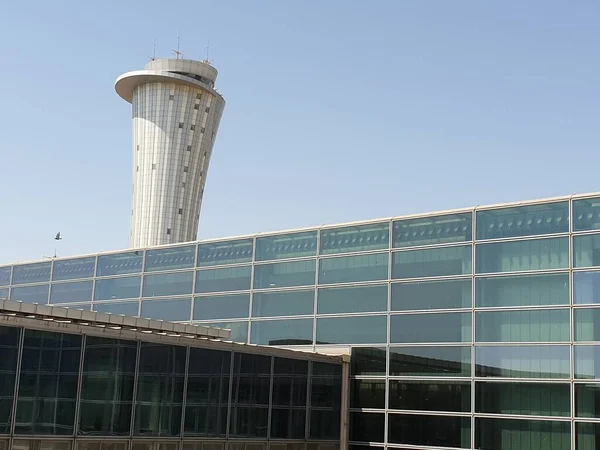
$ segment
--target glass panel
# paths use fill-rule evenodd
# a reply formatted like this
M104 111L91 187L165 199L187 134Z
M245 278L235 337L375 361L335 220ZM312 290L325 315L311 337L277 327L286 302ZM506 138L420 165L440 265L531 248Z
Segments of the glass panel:
M76 440L77 450L128 450L129 446L129 442L125 441L114 441L90 440Z
M10 429L14 396L14 389L16 377L19 342L20 333L21 329L14 327L0 327L0 353L2 356L0 359L0 434L10 434Z
M439 381L406 381L390 380L389 393L389 408L401 410L441 411L456 412L471 412L471 382Z
M387 316L365 316L361 317L317 318L317 344L370 344L385 343L387 340Z
M426 282L396 283L392 284L392 297L391 304L392 310L400 311L407 310L446 309L463 308L472 308L472 283L471 279L462 279L460 280L450 280Z
M141 276L131 276L112 279L100 279L96 280L94 300L105 300L131 298L139 298L140 292Z
M186 409L184 429L184 435L193 436L225 436L226 432L231 356L231 352L211 350L199 348L190 348L190 352L186 401Z
M561 416L570 417L570 384L544 383L485 383L477 382L476 387L476 413L548 416Z
M16 418L15 434L72 435L74 430L75 408L77 391L81 345L81 336L25 329Z
M305 435L306 408L289 408L273 407L272 411L271 426L271 437L281 439L304 439ZM275 450L276 448L275 444L271 444L270 449Z
M198 252L197 265L198 267L252 262L253 239L243 239L245 240L228 241L200 244L198 248Z
M128 316L138 316L139 309L139 305L138 300L134 302L126 302L104 303L93 303L92 308L95 312L116 314Z
M303 261L267 264L256 265L254 268L254 289L263 288L288 287L315 285L316 260L306 260Z
M385 409L385 380L376 380L350 379L350 408L370 408Z
M173 273L149 275L145 275L143 279L143 286L142 295L143 297L166 296L173 295L192 294L193 288L193 272L179 272L177 273Z
M353 347L351 350L351 375L386 375L386 348L384 347L377 348L369 347Z
M321 259L319 265L319 284L330 284L381 280L388 279L388 267L389 253L383 253L379 254L373 254Z
M470 417L454 417L415 415L404 415L390 414L388 417L388 442L398 444L463 448L471 448L471 421ZM489 448L487 447L476 447L479 448Z
M30 303L48 304L49 284L44 285L21 287L12 287L10 295L10 299L16 301L20 301Z
M257 317L282 316L305 315L313 315L314 311L314 290L305 290L301 291L288 291L276 292L254 293L252 304L253 311L252 316Z
M572 205L573 209L573 231L583 231L600 229L600 199L596 198L587 199L575 200Z
M51 440L46 438L42 439L13 439L11 450L71 450L72 446L72 442L69 440ZM8 445L3 447L4 442L0 441L0 448L4 448L9 449Z
M0 299L8 299L9 297L9 289L8 287L6 288L0 288Z
M314 362L311 380L310 425L309 437L312 439L327 439L338 440L340 435L340 427L342 375L341 366Z
M475 444L477 449L488 449L511 450L525 448L529 450L571 450L571 422L533 420L499 419L475 418Z
M478 307L501 307L555 305L569 305L570 294L569 273L560 274L515 276L483 278L476 278L476 299Z
M11 271L11 267L9 266L7 267L1 267L0 270L0 286L6 286L12 284L10 283Z
M600 309L584 308L574 309L575 340L578 341L600 341Z
M592 234L594 235L576 236L573 238L574 248L574 267L585 267L600 266L600 234Z
M132 251L130 252L107 255L99 255L97 265L97 276L105 276L138 273L142 272L143 251Z
M472 241L472 217L471 212L467 213L399 220L393 222L393 245L395 248L457 242Z
M272 402L273 406L271 429L271 437L283 439L305 439L305 427L308 381L308 361L279 358L274 358L274 370Z
M182 405L186 358L186 347L180 347L142 342L140 349L140 356L135 415L134 435L171 436L176 436L180 435Z
M191 298L184 298L182 299L147 300L142 301L140 317L168 321L191 321Z
M576 272L573 274L574 288L574 304L600 304L600 272Z
M594 418L600 418L600 384L575 384L575 408L577 417Z
M423 343L468 342L472 342L472 318L471 313L440 313L432 314L392 315L390 324L391 328L390 342L395 343Z
M80 302L91 302L93 295L93 281L88 281L53 284L51 287L50 302L51 304Z
M396 252L392 254L392 278L400 279L472 274L472 246L464 246Z
M471 347L442 347L438 346L434 347L427 347L419 346L417 347L390 347L390 376L411 376L418 377L423 376L448 377L471 377Z
M476 377L530 378L549 378L566 379L570 378L570 351L569 346L545 346L533 345L527 346L520 345L516 346L476 346Z
M146 250L145 271L150 271L192 268L194 265L196 246L190 246L162 249Z
M194 307L193 320L204 320L234 318L247 318L249 314L249 308L250 294L240 294L238 295L226 295L220 296L198 297L194 297Z
M88 336L86 340L84 362L80 411L79 434L88 435L113 436L120 436L129 435L130 429L137 349L137 342L110 339Z
M262 345L312 345L313 341L313 319L284 319L286 320L253 321L251 325L251 343Z
M234 291L243 290L249 290L251 285L251 266L245 266L241 267L237 267L218 269L211 269L201 270L196 272L196 280L195 293L201 293Z
M570 317L568 309L503 311L476 312L476 341L481 342L561 342L570 340Z
M600 379L600 346L574 346L575 374L575 378L586 379Z
M321 230L320 247L320 254L332 254L384 249L389 248L389 223L383 223L362 225L350 226L338 228Z
M575 423L576 431L576 450L597 450L600 443L600 423Z
M383 311L387 311L388 288L387 284L383 285L356 286L339 288L322 288L318 289L318 314L345 313L376 312Z
M532 205L481 211L477 211L477 239L490 239L528 236L569 232L569 202L561 202L538 205Z
M569 267L569 239L565 238L556 238L529 240L514 242L505 242L485 244L477 244L476 249L477 273L490 273L558 269Z
M85 257L87 258L82 258L67 260L58 260L54 261L54 265L52 273L52 279L56 281L59 280L66 280L86 278L94 277L96 257Z
M13 279L12 284L15 285L50 281L51 266L51 262L43 262L41 263L23 265L15 265L13 269Z
M246 343L248 339L248 321L242 321L240 322L217 322L219 323L211 322L203 323L201 322L197 324L212 327L229 329L231 333L229 340L234 341L232 342Z
M258 237L256 240L256 250L255 261L262 261L289 258L312 256L316 256L317 242L317 231L305 232L281 235Z
M378 442L383 443L385 434L384 430L385 426L385 414L366 413L356 412L351 412L349 419L349 438L351 441L366 442Z

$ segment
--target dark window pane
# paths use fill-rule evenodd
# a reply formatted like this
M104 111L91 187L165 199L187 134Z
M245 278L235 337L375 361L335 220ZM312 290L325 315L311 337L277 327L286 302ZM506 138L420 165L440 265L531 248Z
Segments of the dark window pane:
M586 308L578 308L573 311L574 315L575 337L575 341L600 341L600 309Z
M308 365L307 361L280 358L275 358L274 363L273 395L272 402L274 406L272 414L271 437L287 439L304 439L305 433L306 406L307 402Z
M315 230L309 232L305 232L282 235L268 236L260 237L256 239L256 251L255 260L260 261L289 258L312 256L316 256L316 250L317 234Z
M385 409L385 380L376 380L352 379L350 383L350 408L370 408Z
M264 288L287 287L315 285L315 280L316 260L306 260L304 261L290 262L256 265L254 268L254 289Z
M575 409L577 417L592 418L600 418L600 384L575 384Z
M201 322L197 324L212 327L228 329L232 332L231 333L229 340L240 343L246 343L248 338L248 321L242 321L238 322L217 322L219 323L211 322L203 323Z
M306 412L305 408L291 409L286 409L275 407L273 406L271 424L271 438L284 439L304 439L305 435L305 430ZM271 448L276 447L272 443Z
M391 330L390 342L395 343L437 343L472 342L472 318L471 313L429 313L427 314L393 315L390 322Z
M195 293L201 293L234 291L243 290L249 290L251 285L251 266L244 266L240 267L235 267L219 269L209 269L201 270L196 272L196 280Z
M475 418L475 441L476 448L484 450L491 449L519 449L526 448L532 450L571 450L571 422L531 420Z
M139 305L138 300L134 302L126 302L104 303L93 303L92 309L97 312L103 313L107 313L123 315L128 316L138 316L139 309Z
M383 280L388 279L388 269L389 253L373 254L322 259L319 261L319 284L329 284Z
M191 311L191 298L154 300L142 300L140 317L168 321L190 321Z
M320 245L320 254L331 254L355 252L371 250L386 249L389 247L389 222L384 223L350 226L339 228L321 230Z
M21 329L14 327L0 327L0 353L2 356L0 359L0 434L9 434L14 396L14 391L16 376L19 339Z
M146 250L145 270L150 271L191 268L194 266L194 262L196 249L195 245L182 247L150 250Z
M524 306L559 305L569 305L570 292L569 275L565 274L535 275L482 278L476 279L476 301L478 307L501 307Z
M252 239L246 239L242 240L217 242L212 243L200 244L198 248L198 252L197 267L207 266L231 264L249 262L252 260L253 243Z
M143 279L143 286L142 297L148 297L163 296L176 295L191 294L193 289L193 272L180 272L178 273L157 274L151 275L145 275Z
M16 301L20 301L30 303L48 304L49 284L44 285L31 286L21 287L12 287L10 294L10 299Z
M387 311L388 288L387 284L381 285L358 286L335 288L322 288L318 289L318 314L344 313L373 312Z
M54 261L52 277L53 280L67 280L85 278L90 278L94 276L96 261L96 257L85 257L87 258L82 258L67 260L58 260Z
M576 450L598 450L600 443L600 423L575 423L576 431Z
M349 427L350 434L349 438L351 441L366 442L384 442L384 430L385 414L350 412Z
M13 285L44 282L50 281L51 262L43 262L41 263L23 265L15 265L13 268L13 278L12 283Z
M11 267L9 266L7 267L1 267L0 270L0 286L7 286L11 284L11 279L10 281L11 275Z
M393 222L393 246L397 248L402 247L427 245L468 241L472 240L472 217L471 212L467 213L399 220Z
M437 381L404 381L390 380L389 393L389 408L403 410L441 411L456 412L471 412L471 382Z
M300 291L290 291L274 292L254 293L252 301L253 317L259 317L282 316L305 315L313 315L314 309L314 290L304 290Z
M471 377L471 347L448 347L444 346L428 347L390 347L390 376L428 376Z
M295 319L260 321L253 321L251 325L251 343L262 345L312 345L313 339L313 318L309 319Z
M93 295L93 281L85 281L66 283L52 284L51 288L50 299L50 304L83 302L91 302Z
M317 318L317 344L372 344L385 343L387 340L387 316L381 316L346 317L334 318Z
M402 415L390 414L388 417L388 442L398 444L463 448L470 448L471 444L471 421L470 417L454 417L414 415Z
M341 366L321 363L313 363L313 368L311 380L310 427L309 435L311 439L339 439L340 433L341 384L342 378L342 373Z
M570 317L568 309L547 309L543 310L505 311L476 312L476 341L481 342L561 342L570 340Z
M569 241L567 237L561 238L538 239L513 242L507 242L480 244L476 246L477 273L494 273L569 268Z
M193 320L199 320L223 319L236 318L247 318L249 314L249 308L250 294L239 294L237 295L229 295L202 297L194 297L194 309Z
M142 272L143 251L132 251L130 252L107 255L102 255L98 256L97 269L97 276L105 276L138 273Z
M567 233L569 229L569 205L566 201L539 205L532 205L480 211L477 212L477 239L489 239L515 237L560 233Z
M141 276L131 276L112 279L100 279L96 280L94 300L105 300L131 298L139 298L140 292Z
M542 416L570 416L570 384L544 383L485 383L477 382L476 387L476 413L501 414L529 415Z
M461 275L472 274L472 246L464 246L395 252L392 256L392 278L399 279L418 278L438 276Z
M392 284L392 310L400 311L407 310L446 309L463 308L472 308L472 283L470 279L463 280L450 280L426 282L396 283Z
M340 410L328 410L310 409L310 422L309 439L338 440L340 435Z
M476 347L476 377L529 378L570 378L570 353L569 346L527 346L520 345L516 346L502 346Z
M573 274L574 288L574 304L600 304L600 272L576 272Z
M386 375L386 348L384 347L377 348L367 347L353 347L351 350L351 375Z
M573 212L573 231L583 231L600 229L600 199L596 198L576 200L572 203Z

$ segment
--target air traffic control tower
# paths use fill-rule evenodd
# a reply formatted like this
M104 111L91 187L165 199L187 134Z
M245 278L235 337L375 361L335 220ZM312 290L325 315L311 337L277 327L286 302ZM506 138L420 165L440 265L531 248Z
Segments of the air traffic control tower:
M120 97L132 104L133 118L133 193L130 246L136 248L197 240L198 224L206 177L213 148L225 103L224 99L214 88L218 72L209 62L180 59L154 59L146 65L144 69L125 73L116 79L115 88Z

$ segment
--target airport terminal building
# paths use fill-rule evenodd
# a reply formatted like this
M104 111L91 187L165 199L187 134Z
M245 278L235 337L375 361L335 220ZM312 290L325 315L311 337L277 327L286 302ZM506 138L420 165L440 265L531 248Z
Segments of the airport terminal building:
M600 450L600 194L572 196L239 237L40 261L0 267L0 297L12 308L43 305L52 320L1 310L0 335L2 381L0 385L0 448L64 450L170 450L267 450L292 450L394 448L415 449ZM160 331L161 321L148 321L151 329L129 324L129 330L62 322L57 311L82 311L106 322L116 315L179 322L208 335L194 338ZM333 350L348 351L351 357L333 356Z

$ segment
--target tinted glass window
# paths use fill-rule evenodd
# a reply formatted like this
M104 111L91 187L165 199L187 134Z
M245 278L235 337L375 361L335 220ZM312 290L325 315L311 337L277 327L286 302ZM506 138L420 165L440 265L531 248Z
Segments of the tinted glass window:
M68 260L58 260L54 262L52 278L54 280L64 280L86 278L90 278L94 276L96 259L95 257L86 257L88 258L83 258Z
M97 312L103 313L107 313L123 315L128 316L138 316L139 309L139 305L138 300L134 302L126 302L104 303L93 303L92 309Z
M194 246L187 246L183 247L151 250L146 250L145 271L192 268L194 266L194 262L196 247Z
M441 313L437 314L423 314L395 315L391 316L391 334L390 341L393 343L423 343L468 342L472 342L472 321L470 313Z
M42 262L44 263L39 263L23 265L16 265L13 269L13 279L12 284L23 284L50 281L51 262Z
M362 317L317 318L317 344L372 344L385 343L387 340L387 316L364 316Z
M483 244L476 245L477 273L490 273L557 269L569 267L569 243L568 238L552 238L510 242Z
M388 417L388 442L398 444L463 448L470 448L471 444L471 419L468 417L454 417L414 415L402 415L390 414Z
M51 304L80 302L91 302L93 295L93 282L91 281L87 281L53 284L51 287L50 302Z
M321 259L319 265L319 284L330 284L381 280L388 279L388 267L389 253L382 253L380 254L373 254L354 256Z
M8 299L9 295L9 288L7 287L5 288L0 288L0 299Z
M573 200L573 231L583 231L600 229L600 199L596 198L591 199Z
M217 322L197 323L200 325L205 325L205 326L229 329L231 333L229 340L240 343L246 343L248 339L248 321L239 321L237 322Z
M443 411L456 412L471 412L471 382L439 381L404 381L390 380L389 393L389 408L403 410Z
M487 449L514 449L526 447L531 450L571 450L571 422L499 419L475 418L475 441L476 448Z
M191 321L191 298L179 298L177 299L155 300L142 300L140 317L168 321Z
M212 243L200 244L198 248L198 252L197 267L206 266L232 264L248 262L252 262L253 243L252 239L245 239L243 240L216 242Z
M256 251L255 260L260 261L298 257L315 256L316 252L317 234L315 230L309 232L305 232L282 235L268 236L260 237L256 239Z
M309 437L312 439L339 439L340 433L341 386L342 374L341 366L321 363L313 363L313 370L311 378L310 415L310 428Z
M477 211L477 239L488 239L516 237L560 233L565 233L569 231L569 205L567 201L540 205L532 205L481 211Z
M574 309L575 341L600 341L600 309L586 308L581 309Z
M306 286L315 284L315 280L316 260L307 260L303 261L256 265L254 268L254 288L270 288L281 287Z
M1 376L0 387L0 434L10 434L11 414L14 396L14 389L16 377L18 351L19 343L20 329L15 327L0 327L0 353L2 357L0 360L0 372Z
M262 345L312 345L313 339L313 319L296 319L298 320L284 319L286 320L253 321L251 325L251 343Z
M194 297L194 312L193 316L194 320L228 319L229 318L246 318L249 314L249 306L250 294L240 294L238 295L228 295L220 296L198 297Z
M501 307L524 306L559 305L569 305L570 292L569 275L565 274L536 275L481 278L476 279L476 301L478 307Z
M385 408L385 397L386 393L385 388L385 380L380 380L350 379L350 408L360 408L383 409Z
M130 252L107 255L102 255L98 256L97 269L97 276L105 276L125 274L138 273L142 272L143 251L132 251Z
M517 346L502 346L476 347L476 377L529 378L570 378L570 351L569 346L529 346L519 345Z
M584 379L600 379L600 346L581 346L577 345L573 347L574 351L575 369L575 378Z
M305 315L312 315L314 311L314 290L272 292L254 293L252 302L253 316L257 317L280 316Z
M574 250L574 267L587 267L600 266L600 234L593 234L595 235L576 236L573 238Z
M106 300L130 298L139 298L140 294L141 276L131 276L112 279L96 279L94 300Z
M463 308L472 308L472 283L470 279L462 280L450 280L426 282L396 283L392 284L392 309L397 311L408 310L444 309Z
M275 358L274 363L273 394L272 400L273 408L271 419L271 437L285 439L304 439L305 435L308 373L308 362L299 360Z
M386 347L380 347L376 348L368 347L353 347L351 350L351 375L386 375Z
M600 436L600 423L575 423L576 431L576 450L597 450L598 436Z
M576 272L573 274L574 288L574 304L596 304L600 303L600 272Z
M540 416L570 416L570 384L544 383L485 383L477 382L476 387L476 413L501 414L531 415Z
M193 272L180 272L174 273L148 275L144 275L142 295L144 297L165 296L172 295L191 294L193 289Z
M332 229L326 229L321 231L320 246L320 254L330 254L354 252L371 250L386 249L389 247L389 223L380 223L378 224L372 224L352 226Z
M318 289L318 314L344 313L375 312L387 311L388 288L387 284L381 285L358 286L338 288L322 288Z
M0 286L6 286L10 284L11 272L11 268L10 266L8 267L4 267L0 268Z
M417 347L390 347L390 376L424 376L471 377L471 347L442 347L438 346L434 347L429 347L419 346Z
M406 251L393 253L392 258L393 258L392 277L398 279L417 278L439 276L472 274L472 250L470 246L464 246Z
M20 301L30 303L48 304L49 285L45 284L45 285L30 286L24 287L12 287L10 294L10 299L16 301Z
M370 413L352 412L351 411L349 421L349 438L351 441L366 442L384 442L384 432L385 414Z
M427 245L468 241L472 240L472 217L471 213L461 213L448 215L399 220L393 222L393 246L397 248L402 247Z
M570 340L570 318L568 309L554 309L548 310L502 311L480 312L476 313L476 341L481 342L558 342Z
M223 292L230 291L249 290L251 285L251 266L245 266L241 267L235 267L219 269L211 269L201 270L196 272L196 284L195 289L196 293Z
M600 384L575 384L575 409L577 417L594 418L600 418Z

